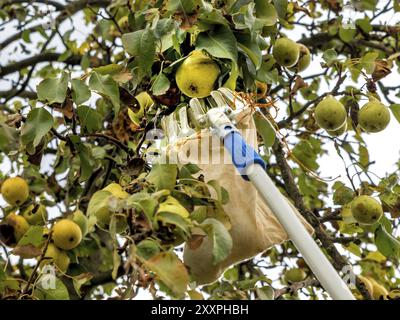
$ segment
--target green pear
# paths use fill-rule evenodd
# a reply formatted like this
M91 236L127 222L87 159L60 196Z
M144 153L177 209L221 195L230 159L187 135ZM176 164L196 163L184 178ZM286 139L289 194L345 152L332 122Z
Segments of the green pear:
M273 47L273 55L278 64L285 67L291 67L295 65L298 61L300 53L299 47L297 43L287 38L280 38L276 40L276 41Z
M74 222L80 227L82 233L82 237L83 237L87 234L88 230L88 220L84 213L80 210L78 209L72 214L71 219Z
M317 123L323 129L332 131L337 130L344 125L347 119L347 112L343 104L336 99L331 95L329 95L320 101L315 109L314 115Z
M294 72L299 73L307 69L311 62L311 54L309 50L306 46L302 44L298 44L300 52L298 62L292 67L288 69Z
M289 284L291 283L303 281L307 276L306 272L302 269L298 268L293 268L286 271L284 276L284 280Z
M376 99L371 99L370 102L366 103L360 110L358 115L358 119L360 127L367 132L375 133L384 130L388 125L390 121L390 113L387 107L384 106L381 102Z
M351 204L351 211L353 216L355 220L361 224L367 225L371 225L377 222L381 218L383 214L383 210L381 204L377 200L370 196L366 195L361 195L354 199Z

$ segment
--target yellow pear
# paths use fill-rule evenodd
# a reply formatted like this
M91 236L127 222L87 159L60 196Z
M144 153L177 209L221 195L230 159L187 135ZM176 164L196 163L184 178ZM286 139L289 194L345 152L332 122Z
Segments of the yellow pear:
M331 95L329 95L319 102L315 109L315 119L318 125L322 128L326 130L336 130L343 126L347 119L347 113L345 108L341 102L340 102Z
M201 98L209 96L215 85L215 83L220 73L220 69L217 63L212 59L200 50L194 50L190 54L179 67L176 73L176 82L179 89L187 96Z
M297 43L290 39L286 38L280 38L276 40L276 41L273 47L273 55L277 63L282 66L287 67L291 67L295 65L298 61L300 53L300 49Z
M303 281L307 276L306 272L302 269L298 268L294 268L290 269L285 272L284 279L286 282L290 284L291 283Z
M15 177L13 178L9 178L4 181L1 187L1 192L5 201L11 205L20 205L24 203L28 199L29 193L29 186L23 178L19 177Z
M361 195L354 199L351 204L351 211L353 216L355 220L361 224L370 225L374 224L381 218L383 214L383 210L381 204L377 200L370 196L366 195Z
M0 232L0 237L1 241L7 245L7 246L14 247L28 230L30 226L24 217L17 215L14 213L9 213L6 217L1 225Z
M53 227L52 239L55 245L59 248L66 250L70 250L78 246L82 239L82 233L80 227L74 222L68 219L62 219L57 222Z
M370 102L366 103L360 110L358 115L358 119L360 127L367 132L375 133L384 130L388 125L390 121L390 113L387 107L384 106L379 100L375 99L371 99Z
M50 264L54 264L60 271L64 273L66 272L68 268L70 263L70 259L65 251L63 251L56 247L53 243L49 243L45 253L44 258L41 263L40 266L42 268L46 265Z
M29 224L34 225L43 225L47 222L48 214L46 208L42 205L30 205L23 211L22 215L27 221Z
M297 62L293 67L289 68L290 70L298 73L303 71L309 67L311 60L311 55L309 50L306 46L302 44L298 44L300 52L298 61Z

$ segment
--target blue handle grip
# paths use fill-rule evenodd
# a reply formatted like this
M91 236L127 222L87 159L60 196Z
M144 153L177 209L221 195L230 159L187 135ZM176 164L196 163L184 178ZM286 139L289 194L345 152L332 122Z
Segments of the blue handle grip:
M249 180L246 174L246 170L249 165L256 163L262 166L266 170L266 164L257 152L249 145L245 142L241 135L238 131L233 130L226 134L223 140L225 148L228 150L232 157L232 161L235 166L239 172L245 180ZM225 129L229 129L229 127Z

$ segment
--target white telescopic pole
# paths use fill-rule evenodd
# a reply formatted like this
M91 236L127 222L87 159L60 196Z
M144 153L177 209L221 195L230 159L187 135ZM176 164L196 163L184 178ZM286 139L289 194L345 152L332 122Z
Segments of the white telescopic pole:
M304 226L300 221L291 207L261 166L257 164L250 164L246 170L246 174L249 179L254 185L265 202L271 209L287 233L289 237L321 284L334 300L355 300L354 296L318 246L313 239Z

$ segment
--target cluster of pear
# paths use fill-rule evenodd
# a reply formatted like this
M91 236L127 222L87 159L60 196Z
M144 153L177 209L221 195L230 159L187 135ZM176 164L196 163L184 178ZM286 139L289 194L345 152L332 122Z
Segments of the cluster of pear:
M44 207L30 205L20 214L12 212L5 216L0 226L0 239L6 246L14 247L28 230L31 224L39 224L46 219L47 213ZM10 205L17 208L23 205L29 197L29 187L26 181L20 177L7 178L2 184L1 191L4 200Z
M1 193L4 199L9 205L13 206L16 210L6 215L0 225L0 240L6 245L14 248L27 232L31 225L40 226L45 226L48 222L48 213L45 207L41 204L32 204L24 205L28 200L30 192L28 183L22 177L13 177L5 180L1 187ZM87 231L87 220L85 215L78 209L68 218L61 219L54 224L51 231L46 232L51 235L51 241L48 245L42 261L41 266L46 264L53 263L63 272L67 271L70 261L70 259L64 250L70 250L78 246Z
M283 37L276 40L273 49L273 54L274 58L278 64L289 69L290 70L297 73L304 71L310 65L311 59L311 55L309 50L304 44L297 43L292 40L288 38Z
M315 109L314 116L317 123L320 127L326 130L329 135L334 136L339 136L343 134L347 131L348 125L347 111L343 104L331 95L328 95L318 103ZM358 114L358 121L360 126L365 132L374 133L384 130L390 122L390 113L387 107L384 106L380 101L373 97L371 97L368 103L362 106Z
M41 263L41 267L48 264L54 264L60 271L64 273L67 271L70 264L70 259L67 253L67 251L74 249L81 243L82 239L86 234L88 229L88 222L86 217L82 211L78 209L69 217L58 220L53 226L51 233L51 241L48 245L43 259Z

